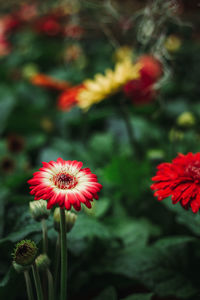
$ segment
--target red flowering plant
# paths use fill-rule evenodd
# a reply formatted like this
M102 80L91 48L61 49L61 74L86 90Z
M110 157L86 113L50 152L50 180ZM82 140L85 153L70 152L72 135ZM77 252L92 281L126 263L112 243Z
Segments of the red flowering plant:
M91 201L93 201L93 198L98 199L97 192L99 192L102 187L102 185L98 183L96 174L91 173L90 168L82 168L82 162L74 161L65 161L61 158L58 158L56 162L50 161L49 163L43 162L43 167L39 169L39 171L34 174L33 178L28 181L29 185L30 183L31 194L35 196L35 200L44 199L48 201L47 208L51 208L57 204L62 208L66 208L69 211L72 205L76 211L81 210L81 203L85 204L89 208L91 208Z
M60 215L55 211L54 215L55 219L54 221L56 230L60 227L56 225L59 217L60 219L61 259L61 277L60 300L66 300L67 267L67 256L66 235L66 231L70 231L77 217L72 214L65 214L65 209L69 211L72 207L78 212L81 208L81 204L85 204L87 208L91 208L91 203L94 199L98 199L97 193L101 190L102 186L98 181L96 175L91 172L89 168L82 168L83 163L75 160L73 161L66 161L59 157L57 161L43 162L43 167L33 174L33 178L28 181L31 191L31 195L35 195L35 200L40 201L38 205L31 204L32 214L37 220L48 218L48 215L46 211L56 205L60 206ZM47 235L46 226L43 227L44 247L45 253L47 250ZM39 299L43 300L40 285L37 281L36 286L38 291ZM45 204L45 199L47 202L47 207ZM55 292L51 290L51 294Z
M189 153L186 155L180 154L170 163L162 163L157 167L158 169L157 174L152 179L155 183L151 184L151 189L155 191L154 195L161 201L167 197L171 196L173 204L180 203L183 208L187 209L191 208L194 214L195 213L199 212L200 204L200 153L192 154L194 153Z
M140 75L141 76L137 79L129 81L124 87L124 92L127 97L130 98L133 104L140 105L151 102L155 99L156 92L154 88L155 83L159 80L163 72L162 70L162 66L159 60L158 60L154 57L150 55L143 55L138 59L138 63L141 64Z

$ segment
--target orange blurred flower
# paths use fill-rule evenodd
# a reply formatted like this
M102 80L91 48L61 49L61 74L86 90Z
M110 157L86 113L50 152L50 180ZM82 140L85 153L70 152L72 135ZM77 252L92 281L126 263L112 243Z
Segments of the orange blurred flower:
M64 90L68 88L69 87L69 83L61 80L57 80L52 78L52 77L39 73L39 74L34 75L30 80L33 85L40 86L48 88L50 88L58 90Z

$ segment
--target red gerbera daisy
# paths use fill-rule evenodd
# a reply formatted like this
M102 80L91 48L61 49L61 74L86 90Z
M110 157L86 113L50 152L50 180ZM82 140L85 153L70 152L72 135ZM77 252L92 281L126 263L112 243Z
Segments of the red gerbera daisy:
M178 202L186 209L191 208L194 213L198 212L200 205L200 153L192 154L194 153L188 153L187 155L179 154L176 158L172 160L172 163L162 163L157 167L158 169L156 176L151 179L156 182L150 188L157 191L154 194L158 199L160 201L167 197L171 196L173 204L175 204Z
M102 187L102 185L98 183L96 174L91 173L90 168L82 168L82 162L75 161L65 161L61 158L58 158L57 161L43 162L43 167L33 174L33 178L28 181L30 185L31 192L30 193L35 195L35 200L43 199L48 201L47 208L50 209L54 205L58 204L61 208L65 208L70 211L72 205L77 211L81 209L81 203L83 203L89 208L91 208L91 201L93 201L93 198L98 199L97 191L98 193Z

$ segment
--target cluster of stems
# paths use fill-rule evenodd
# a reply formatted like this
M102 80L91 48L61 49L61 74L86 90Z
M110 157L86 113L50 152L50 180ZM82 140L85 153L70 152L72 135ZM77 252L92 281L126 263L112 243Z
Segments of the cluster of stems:
M61 270L60 281L60 300L67 300L67 253L66 224L65 211L62 209L60 209L60 231L58 235L56 247L55 263L54 270L54 277L53 277L48 265L41 271L42 277L40 276L37 264L37 260L34 261L31 267L32 269L34 282L37 296L37 300L53 300L58 298L57 292L57 288L59 276L59 270ZM43 252L47 257L48 251L48 237L46 221L45 219L41 219L42 233L42 238ZM24 274L26 285L28 300L35 300L34 296L31 279L30 275L28 270L24 270ZM61 262L61 267L59 266ZM46 288L48 284L48 289Z

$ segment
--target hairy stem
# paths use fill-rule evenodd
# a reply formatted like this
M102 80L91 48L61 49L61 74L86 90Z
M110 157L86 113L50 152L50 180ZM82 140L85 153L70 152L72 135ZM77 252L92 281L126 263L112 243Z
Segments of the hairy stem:
M43 300L43 295L42 290L41 283L38 270L35 261L32 266L33 275L35 283L36 291L37 295L37 299L39 300Z
M65 300L67 299L66 295L67 283L67 247L66 230L65 211L65 210L60 208L60 223L61 241L61 289L60 300Z
M32 287L30 276L28 270L26 271L24 271L24 275L26 284L27 294L28 296L28 300L34 300L33 292Z

